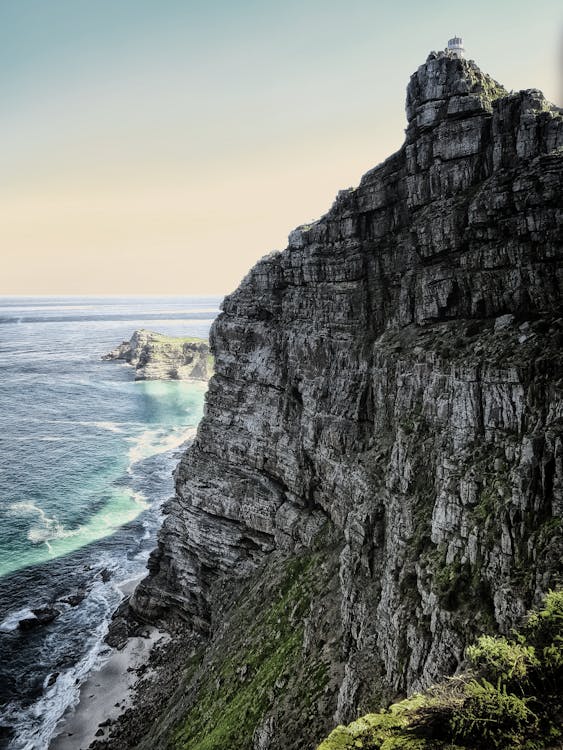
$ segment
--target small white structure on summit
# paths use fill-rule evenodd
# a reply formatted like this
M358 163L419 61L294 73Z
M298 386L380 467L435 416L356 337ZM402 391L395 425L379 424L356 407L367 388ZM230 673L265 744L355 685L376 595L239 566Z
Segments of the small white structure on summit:
M461 37L456 36L448 40L447 47L447 51L459 58L464 58L465 50L463 45L463 41Z

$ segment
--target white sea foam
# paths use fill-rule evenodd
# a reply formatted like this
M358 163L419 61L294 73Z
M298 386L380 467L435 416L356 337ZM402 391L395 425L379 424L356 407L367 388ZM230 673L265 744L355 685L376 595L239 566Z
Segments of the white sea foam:
M79 424L86 426L91 425L99 429L101 429L116 433L120 433L124 432L122 423L110 422L109 421L103 422L102 421L96 422L80 422Z
M9 507L9 511L11 514L32 513L36 513L42 516L47 517L44 511L32 502L28 501L21 501L11 504Z
M122 595L116 586L97 583L88 595L87 602L95 609L104 611L105 615L90 636L86 653L72 668L62 671L52 686L47 686L41 698L22 710L20 706L9 704L5 709L5 717L16 730L16 737L10 746L14 750L43 750L48 747L50 741L56 731L57 724L67 710L78 703L81 685L92 671L100 668L111 653L105 646L103 640L107 632L109 615L115 607Z
M196 428L192 427L182 427L171 430L168 428L152 429L146 430L137 437L127 439L133 444L127 453L130 461L129 468L129 473L136 463L149 457L170 451L180 447L184 443L195 436Z
M83 530L82 526L77 527L76 529L68 530L59 522L53 519L49 519L43 527L35 526L30 528L27 535L27 539L34 544L41 543L45 543L51 549L49 542L59 539L69 538L81 534Z
M105 421L48 420L44 421L31 418L26 421L36 422L42 421L42 424L61 425L73 425L85 427L90 427L115 433L124 433L127 427L134 427L138 423L125 423ZM25 435L23 436L12 436L10 440L21 442L39 441L48 442L56 442L74 440L76 436L70 435L64 435L60 436L52 435Z
M11 632L17 629L20 621L29 618L33 618L34 616L33 612L28 608L23 608L8 615L0 624L0 632L5 633Z
M61 614L53 624L38 630L31 640L37 643L37 667L45 689L35 707L15 698L9 718L2 707L2 722L16 728L18 750L45 749L63 711L77 700L79 687L106 648L100 641L108 617L120 599L112 592L122 570L123 578L142 573L150 545L146 540L159 524L158 509L162 492L172 492L171 472L174 452L195 430L178 430L167 439L172 428L165 424L161 433L154 432L159 425L146 423L160 414L151 407L163 405L163 416L188 421L200 416L200 399L168 400L171 390L176 397L177 388L168 383L161 394L124 377L123 371L100 365L98 357L137 328L157 326L156 320L141 317L157 303L127 302L123 306L141 316L117 321L79 319L60 300L46 310L45 319L61 306L67 320L56 324L26 321L26 339L24 347L16 327L4 326L10 361L14 366L11 385L17 387L22 399L12 399L11 391L4 396L5 440L15 444L9 460L1 480L13 482L14 451L21 454L23 472L18 481L21 503L14 503L9 520L14 541L2 558L2 574L62 556L112 533L150 507L141 520L121 532L117 542L107 541L107 559L100 559L104 544L98 544L78 559L95 559L91 573L71 570L69 586L87 579L89 585L96 580L93 596L108 597L108 606L95 607L88 597L76 607L55 602ZM74 453L73 471L85 479L79 484L53 481L48 487L48 467L64 476L67 470L64 448L69 435L78 443L87 442L86 450ZM206 336L205 321L187 322L173 319L180 314L172 301L157 304L169 314L178 335L191 332ZM51 600L41 597L32 578L12 607L35 606ZM165 456L135 467L131 490L126 486L127 478L122 476L123 463L164 452ZM69 670L69 632L82 638L80 646L85 652L79 663ZM5 629L14 629L30 610L8 611L0 613ZM134 452L135 442L125 443L127 437L138 434L150 427L154 437ZM199 301L199 313L209 310L209 318L214 317L215 303L211 299ZM100 565L112 570L115 579L105 584L98 579ZM89 473L103 464L96 459L109 455L110 459L99 476ZM9 317L29 316L30 310L8 308ZM50 670L61 672L52 686L44 668L48 663ZM42 498L34 494L40 480L46 490ZM104 313L106 302L94 301L91 306ZM17 642L16 634L1 636L4 643ZM115 410L113 401L118 397L125 410ZM28 406L41 401L40 415ZM142 387L148 391L145 401L138 399ZM34 433L37 437L25 442L14 442ZM67 530L79 522L84 523L82 530ZM36 451L29 450L35 439L41 440ZM63 560L59 563L64 575L67 563ZM132 494L142 488L148 495ZM138 422L126 421L130 413ZM90 498L92 513L86 515ZM99 451L91 444L99 440ZM41 470L34 478L35 465ZM130 447L134 456L125 455ZM167 317L157 323L164 326ZM56 385L52 378L56 367Z
M137 423L128 423L107 421L69 420L49 420L47 424L61 424L74 425L88 427L92 427L116 433L120 433L124 432L124 427L128 427Z
M18 502L11 505L8 511L11 515L26 516L31 518L27 532L27 538L31 545L26 551L17 556L12 556L2 563L2 574L13 572L22 566L22 556L27 564L33 564L64 555L92 542L111 535L120 527L132 521L152 504L143 492L129 487L121 487L113 490L107 504L90 516L87 522L76 528L68 529L56 518L49 517L45 511L32 502Z
M65 529L64 525L56 518L52 518L47 515L43 509L31 502L22 501L22 502L13 503L9 508L10 514L30 514L38 516L37 521L29 529L27 533L27 539L33 544L38 544L45 543L49 550L51 550L50 542L56 539L66 538L78 535L83 531L83 526L70 530Z
M93 427L99 430L105 430L109 432L121 433L126 432L127 427L135 426L136 423L120 422L98 422L81 420L59 419L52 419L47 421L43 421L43 424L59 424L76 425L79 427ZM11 438L11 440L16 440L21 442L30 441L41 441L55 443L64 440L76 440L75 436L71 435L20 435ZM29 422L36 422L41 421L36 419L30 419Z

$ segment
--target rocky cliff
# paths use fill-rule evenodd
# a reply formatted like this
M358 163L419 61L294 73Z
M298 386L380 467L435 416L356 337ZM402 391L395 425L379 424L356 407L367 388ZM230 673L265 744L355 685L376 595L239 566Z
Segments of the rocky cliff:
M188 668L163 720L152 727L148 747L296 749L314 748L332 726L454 672L464 658L464 648L479 632L508 631L561 575L563 494L562 303L563 116L536 89L509 94L472 62L434 52L409 80L406 141L402 149L365 175L357 188L342 191L325 217L291 232L287 249L264 257L225 302L210 336L216 366L198 436L176 470L176 492L149 565L150 575L133 594L132 609L141 618L167 623L182 622L209 643Z
M187 337L172 337L141 329L135 332L129 341L125 341L112 351L101 358L105 360L122 360L135 367L135 380L175 379L180 380L208 380L213 370L213 361L208 342L202 339Z

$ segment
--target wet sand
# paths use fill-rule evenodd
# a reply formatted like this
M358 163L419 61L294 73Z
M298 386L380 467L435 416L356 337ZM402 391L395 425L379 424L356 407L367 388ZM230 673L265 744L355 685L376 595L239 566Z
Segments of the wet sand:
M117 718L130 706L134 686L139 678L136 671L140 667L147 664L153 646L164 638L168 638L167 634L155 628L147 627L146 631L149 637L131 637L121 650L115 650L101 668L91 674L81 687L79 701L77 705L67 711L60 721L56 735L49 745L49 750L86 750L94 740L102 740L109 735L109 723ZM126 596L130 594L139 579L125 583L121 588Z

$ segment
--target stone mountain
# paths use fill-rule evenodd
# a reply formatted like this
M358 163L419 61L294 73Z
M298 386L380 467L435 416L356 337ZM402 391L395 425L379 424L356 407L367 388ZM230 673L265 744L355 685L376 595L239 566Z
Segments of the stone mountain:
M225 302L210 336L215 368L197 438L176 469L176 492L149 564L150 573L133 594L131 609L141 619L186 627L200 645L177 650L174 682L144 714L151 724L140 733L129 725L128 746L276 750L315 748L332 727L451 674L463 664L465 647L480 633L507 632L561 579L563 494L562 277L563 116L535 89L510 94L472 62L434 52L411 78L407 93L407 126L405 146L363 177L358 187L341 192L327 215L290 233L288 248L263 258Z

